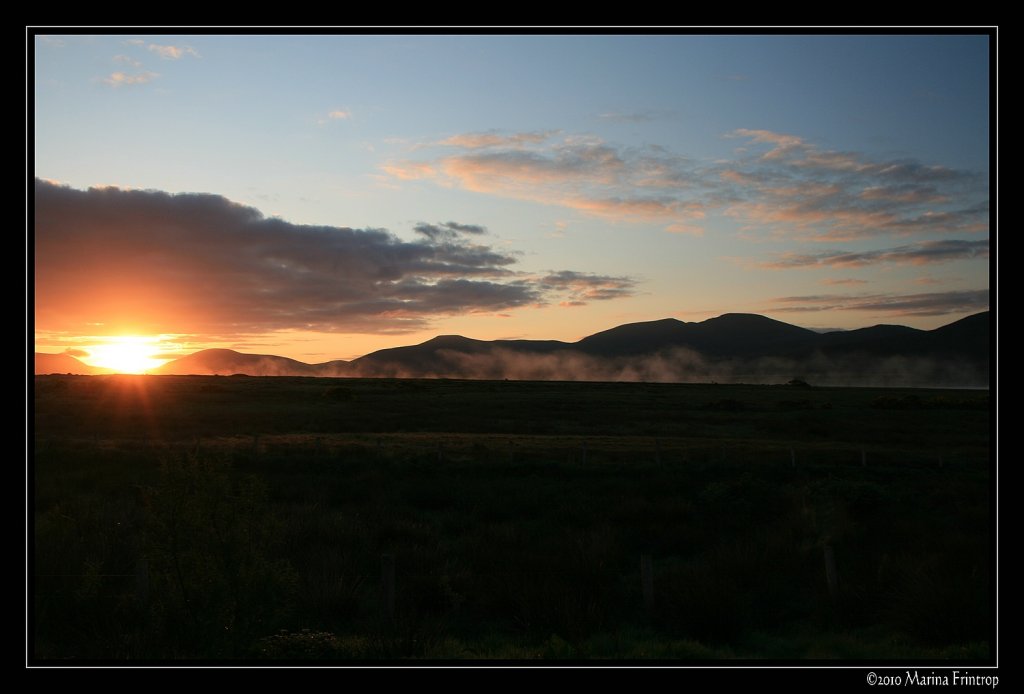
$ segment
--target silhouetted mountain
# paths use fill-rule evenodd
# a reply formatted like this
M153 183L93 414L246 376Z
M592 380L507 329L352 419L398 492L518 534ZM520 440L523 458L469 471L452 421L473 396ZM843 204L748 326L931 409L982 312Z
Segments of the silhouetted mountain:
M85 364L73 356L63 353L53 354L36 352L34 362L34 374L51 374L55 373L64 374L70 373L75 374L92 375L110 373L110 370Z
M583 338L574 344L555 341L481 341L458 336L441 336L418 345L380 350L350 363L352 376L379 377L546 378L561 380L702 380L762 382L785 382L797 376L823 383L979 386L988 383L988 320L986 312L930 332L892 324L823 334L755 314L729 314L699 322L689 323L673 319L627 324Z
M962 356L971 359L983 359L987 360L990 353L990 324L989 311L969 316L950 324L946 325L929 332L933 337L929 348L933 354Z
M693 323L671 319L625 324L570 343L551 340L477 340L455 335L438 336L420 344L379 350L349 362L340 360L311 364L273 355L251 355L225 349L207 349L171 362L152 371L159 374L361 377L440 377L501 379L699 381L781 383L797 378L816 384L850 385L987 386L989 369L989 313L984 311L929 332L892 324L823 334L755 314L729 314ZM94 373L91 368L67 355L37 355L36 373Z
M650 353L668 346L684 344L693 334L691 324L670 318L660 320L627 324L615 327L584 338L573 345L579 351L606 356Z
M245 354L228 349L206 349L167 363L150 371L155 374L200 375L221 375L244 374L252 376L314 376L319 375L317 368L312 365L281 356Z
M765 356L790 351L802 345L810 345L818 335L812 331L758 315L732 313L695 323L691 323L670 319L624 325L586 337L575 344L575 348L585 353L598 356L619 356L648 354L671 348L688 348L708 357Z
M810 351L818 351L827 355L846 354L856 352L878 355L892 353L895 345L909 346L922 335L928 335L928 332L904 326L879 324L870 327L847 331L839 331L822 334L819 339L810 345Z
M482 341L455 335L442 335L417 345L380 350L354 360L350 364L353 375L380 377L396 377L426 375L460 377L465 371L466 356L486 356L502 351L517 353L542 355L572 347L569 343L557 341L515 340ZM496 374L492 377L504 377Z

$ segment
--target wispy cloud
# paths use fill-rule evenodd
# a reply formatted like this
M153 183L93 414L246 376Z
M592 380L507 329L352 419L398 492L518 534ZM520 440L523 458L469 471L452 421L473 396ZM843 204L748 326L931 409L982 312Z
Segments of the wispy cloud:
M796 136L777 133L768 130L750 129L736 129L730 136L735 137L747 138L756 143L762 143L771 145L771 149L761 155L762 159L769 160L780 159L793 153L806 150L807 146L803 139Z
M677 160L656 147L625 151L609 146L597 138L565 136L552 140L550 133L528 133L508 135L474 133L445 139L444 146L461 148L460 152L429 161L409 160L386 163L383 170L400 180L429 179L443 185L460 187L472 191L534 201L568 208L584 214L614 221L648 221L688 225L687 233L694 233L693 221L704 217L703 202L680 197L677 190L686 183L688 175Z
M453 241L461 235L481 235L486 233L486 228L480 225L464 224L450 221L448 222L434 224L420 223L414 226L414 231L434 241Z
M438 142L438 145L457 147L467 149L479 149L493 147L518 147L528 144L539 144L558 131L548 131L504 134L494 131L481 133L470 133L454 135Z
M712 212L738 219L745 231L817 241L864 239L874 236L897 236L978 233L988 230L987 182L984 175L910 160L873 160L860 153L825 150L800 137L762 129L739 129L726 136L743 142L732 159L702 163L657 146L619 147L592 136L575 136L562 133L473 133L452 136L436 144L458 150L431 157L386 162L384 171L401 180L420 179L485 194L515 198L564 207L585 214L620 222L662 223L669 232L697 233L701 227L693 222Z
M696 236L704 236L704 229L701 227L689 224L681 223L674 223L665 227L665 231L676 234L686 234Z
M144 65L142 62L127 55L120 54L113 57L113 61L117 63L124 64L128 65L135 68L140 68Z
M169 45L149 44L147 47L148 50L155 53L161 58L167 60L178 60L186 56L191 56L197 58L201 57L199 53L193 47L186 45L179 46Z
M607 300L627 295L635 280L568 271L550 273L542 279L514 269L520 255L476 241L487 238L484 226L454 222L416 225L421 240L405 242L386 230L292 224L213 194L179 194L111 188L80 190L35 181L36 321L41 330L81 329L92 323L116 324L128 320L152 332L234 335L293 329L345 332L395 333L424 328L438 317L478 312L491 313L570 300Z
M914 294L822 295L781 297L772 300L774 312L809 312L842 311L881 312L907 316L930 316L983 311L989 309L989 289Z
M382 165L381 169L390 176L400 180L408 180L431 179L435 178L437 174L435 167L431 164L426 162L404 161L402 162L395 162Z
M868 280L853 278L826 278L821 280L821 284L830 285L855 285L868 284Z
M790 253L779 254L774 260L759 263L760 267L771 269L786 269L808 267L861 267L883 263L918 265L942 263L965 259L984 259L989 257L989 240L953 240L929 241L899 247L858 252L840 251L826 251L812 254Z
M624 276L611 276L570 271L562 271L549 274L536 280L540 286L550 290L568 293L567 297L560 302L562 306L582 306L592 301L601 301L627 297L634 294L637 283L635 279Z
M810 240L848 240L880 235L979 233L988 229L987 181L983 175L910 160L874 161L859 153L824 150L797 136L762 130L738 129L728 136L747 140L749 144L738 149L739 158L721 171L722 178L735 186L736 202L727 206L726 213L759 227L778 230Z
M151 71L130 74L118 71L110 74L104 81L108 85L115 88L123 86L139 85L148 83L159 77L159 74Z
M352 112L348 109L335 109L327 113L326 117L322 117L317 120L318 125L324 125L332 121L343 120L348 120L352 118Z

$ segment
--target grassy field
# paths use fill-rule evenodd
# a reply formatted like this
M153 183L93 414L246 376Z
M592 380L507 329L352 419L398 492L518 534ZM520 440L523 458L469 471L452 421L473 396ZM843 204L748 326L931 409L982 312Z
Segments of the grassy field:
M990 403L987 392L761 386L220 377L44 376L35 379L30 640L31 655L40 660L289 659L658 659L695 661L729 659L923 659L981 663L992 656Z

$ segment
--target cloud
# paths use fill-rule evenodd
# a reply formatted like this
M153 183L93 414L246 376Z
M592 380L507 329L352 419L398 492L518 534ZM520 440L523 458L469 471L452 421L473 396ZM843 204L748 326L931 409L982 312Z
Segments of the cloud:
M442 160L443 171L469 189L484 192L498 192L554 184L613 184L625 173L625 163L614 149L601 144L582 143L562 145L548 152L516 150L492 151L452 156Z
M862 267L882 263L889 263L905 265L923 265L949 262L964 259L984 259L989 257L989 240L955 240L928 241L899 247L858 252L838 251L828 251L810 254L786 253L779 255L776 260L760 263L760 267L771 269L786 269L806 267Z
M715 212L741 221L744 233L757 232L816 241L854 240L868 237L984 233L988 228L988 183L985 175L907 159L873 159L862 153L826 150L799 136L761 129L737 129L725 137L743 141L732 158L703 163L656 146L622 147L594 137L545 132L502 134L491 132L454 135L439 143L446 148L431 157L389 162L381 168L396 179L433 181L439 185L566 208L583 214L626 223L658 223L675 232L696 233L693 220Z
M836 279L832 278L826 278L821 280L821 283L827 285L853 285L868 284L867 280L852 278L840 278Z
M450 221L445 223L433 224L420 223L414 226L414 231L428 238L432 241L454 241L459 234L481 235L486 233L486 228L480 225L462 224Z
M115 88L123 86L138 85L145 84L159 77L159 74L154 72L146 72L131 74L117 71L110 74L103 82Z
M569 271L560 271L551 273L538 279L539 285L546 289L567 293L569 297L560 304L566 306L581 306L591 301L603 301L631 296L635 293L636 281L630 277L602 275Z
M539 144L557 131L548 131L517 133L503 135L493 131L482 133L474 133L458 134L436 143L440 145L456 147L467 149L478 149L505 146L517 147L527 144Z
M984 175L906 159L875 161L860 153L823 150L800 137L763 130L739 129L728 136L747 139L753 146L767 145L767 150L752 153L749 146L739 149L740 157L724 166L721 179L733 186L734 201L724 207L726 214L746 220L749 225L778 230L810 240L848 240L880 235L979 233L988 230L988 185Z
M546 284L513 269L518 255L469 241L484 234L483 226L453 222L417 226L424 239L407 242L382 229L296 225L216 195L96 188L83 191L35 181L35 259L36 323L40 330L85 331L86 324L129 325L139 332L238 335L280 330L392 333L423 329L438 317L477 312L498 312L580 296L596 299L614 298L616 287L633 280L573 273Z
M666 232L678 234L687 234L697 236L704 236L704 229L700 227L688 224L680 223L674 223L664 228Z
M771 150L761 155L762 159L770 160L782 158L796 152L805 151L808 147L803 138L791 135L781 134L766 130L748 129L737 129L729 136L747 138L756 143L766 143L771 145Z
M68 348L64 350L64 353L77 358L81 358L90 356L90 353L84 350L76 348Z
M436 174L435 167L429 163L407 161L403 162L385 164L381 167L386 173L400 180L411 180L428 179L433 178Z
M428 162L418 161L389 162L383 169L400 180L427 179L448 186L456 186L472 191L566 207L586 215L617 221L649 221L684 224L703 216L703 201L681 198L677 192L686 186L688 177L679 160L654 147L625 151L609 146L598 139L586 137L564 137L552 142L548 133L526 133L513 136L485 133L447 138L445 146L459 146L463 151Z
M153 52L163 59L168 60L177 60L188 55L198 58L201 57L197 51L193 47L186 45L179 46L167 45L149 44L147 47L149 51Z
M136 68L140 68L143 66L142 62L135 59L126 55L121 54L113 56L113 61L119 63L129 65Z
M903 295L897 294L793 296L772 299L776 306L770 310L777 312L856 311L871 312L883 312L907 316L929 316L959 313L971 313L989 310L989 289L970 290Z
M329 112L326 117L318 119L317 124L323 125L333 120L346 120L352 118L352 111L345 109L336 109Z

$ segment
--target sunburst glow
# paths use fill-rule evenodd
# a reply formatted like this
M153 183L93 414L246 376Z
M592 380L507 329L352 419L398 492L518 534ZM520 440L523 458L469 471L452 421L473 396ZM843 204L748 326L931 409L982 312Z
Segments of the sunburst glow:
M111 369L119 373L140 374L166 363L167 359L159 359L154 356L160 352L159 338L142 336L122 336L108 338L107 342L89 347L90 356L85 361L91 365Z

